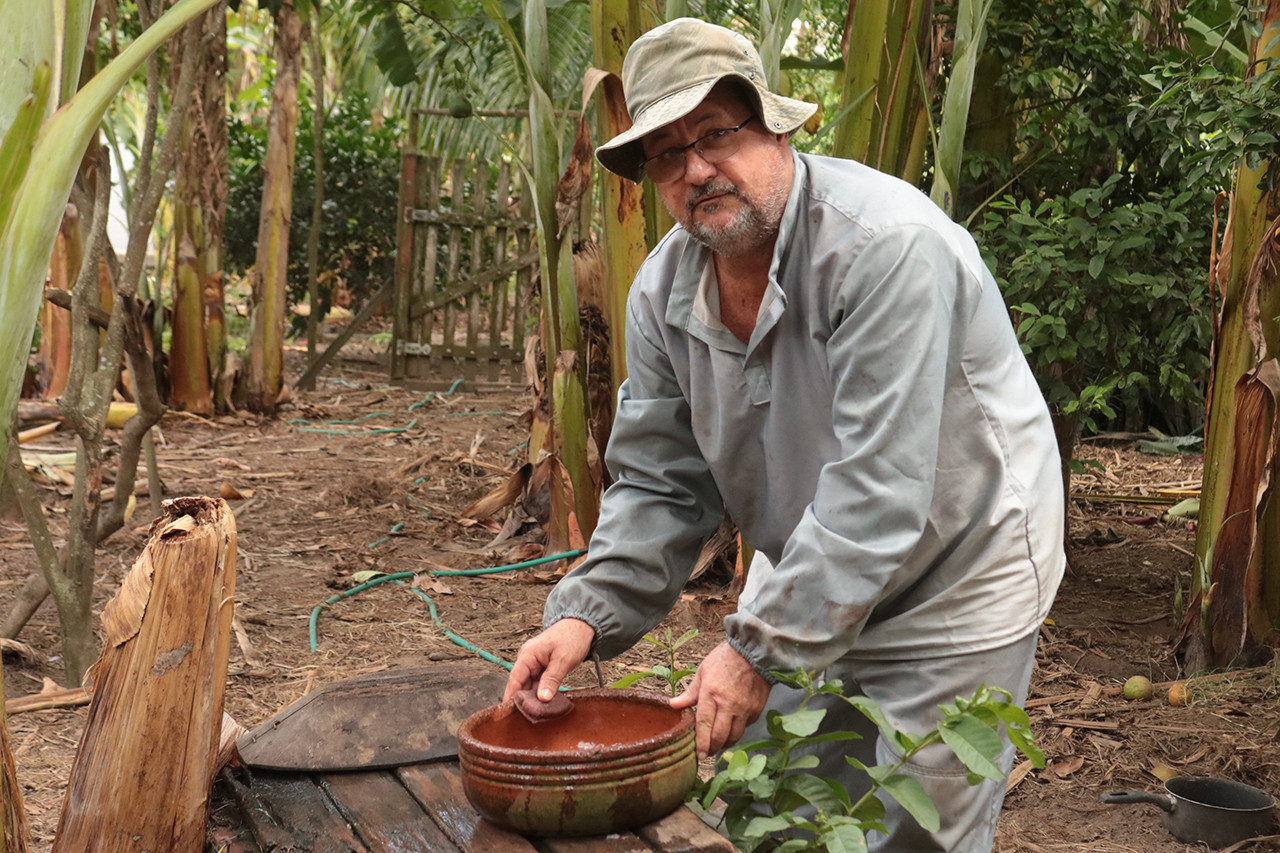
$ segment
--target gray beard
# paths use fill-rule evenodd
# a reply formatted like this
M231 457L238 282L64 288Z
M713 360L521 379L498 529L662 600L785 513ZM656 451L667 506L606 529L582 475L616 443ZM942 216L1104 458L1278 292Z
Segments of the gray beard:
M716 254L730 258L749 253L772 241L776 237L786 202L786 192L790 187L775 186L764 198L758 199L743 195L736 186L728 182L713 183L700 187L689 203L688 215L682 223L691 236ZM692 205L700 198L715 193L722 193L736 197L742 206L738 214L728 225L717 228L708 228L693 218Z

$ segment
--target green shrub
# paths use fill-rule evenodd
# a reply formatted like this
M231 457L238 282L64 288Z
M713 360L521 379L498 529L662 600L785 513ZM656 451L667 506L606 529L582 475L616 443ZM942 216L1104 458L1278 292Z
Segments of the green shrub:
M340 281L359 305L393 276L398 201L400 125L393 120L378 125L364 96L344 94L324 125L324 160L325 192L320 225L321 314L330 308L335 285ZM262 184L260 171L266 155L266 124L231 118L229 126L230 177L226 223L227 269L244 274L255 262ZM314 192L313 127L311 110L304 104L297 134L289 251L289 298L293 305L307 301L307 237L310 230Z

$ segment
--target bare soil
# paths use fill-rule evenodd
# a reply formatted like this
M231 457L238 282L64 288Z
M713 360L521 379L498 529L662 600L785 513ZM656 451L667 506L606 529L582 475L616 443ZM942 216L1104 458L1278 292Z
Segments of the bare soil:
M216 495L227 485L245 496L231 502L240 532L236 611L245 641L233 644L226 710L250 728L319 685L358 674L472 655L445 637L441 625L490 653L508 659L540 625L542 604L556 573L548 566L474 577L421 577L420 588L436 603L440 625L434 624L423 601L400 585L384 584L327 606L318 617L316 649L309 647L308 622L314 607L354 585L355 573L467 569L507 565L540 553L538 530L527 524L516 538L495 546L496 527L464 520L463 510L506 478L521 460L529 398L523 391L481 394L462 387L447 395L390 387L377 364L348 359L326 372L316 392L296 393L279 418L165 416L159 459L167 495ZM1199 483L1201 459L1144 455L1121 442L1088 444L1083 451L1100 463L1076 478L1074 489L1096 497L1073 499L1069 515L1073 565L1043 632L1029 709L1049 766L1016 768L997 837L997 853L1064 851L1169 853L1198 849L1176 842L1164 830L1155 806L1103 806L1099 793L1118 788L1160 789L1160 772L1227 776L1280 795L1280 674L1274 665L1192 682L1189 705L1171 707L1162 688L1148 701L1127 702L1115 692L1130 675L1142 674L1159 683L1177 677L1169 641L1177 634L1176 589L1188 586L1195 535L1185 522L1162 522L1158 515ZM35 852L49 850L86 711L82 708L21 713L8 721ZM33 657L5 656L5 692L11 698L39 691L44 678L62 679L55 609L47 601L18 638L33 649ZM734 607L723 577L709 575L687 591L665 624L674 632L701 631L681 657L691 664L721 638L721 618ZM98 611L113 593L145 544L151 506L141 498L137 515L99 551ZM21 521L0 519L0 613L36 565ZM604 665L607 680L661 662L657 649L645 644ZM69 489L40 486L56 536L64 531ZM1164 494L1163 505L1135 504L1115 497ZM43 448L68 448L69 438L57 433L37 443ZM573 676L583 686L597 679L588 666ZM1280 850L1274 839L1248 849Z

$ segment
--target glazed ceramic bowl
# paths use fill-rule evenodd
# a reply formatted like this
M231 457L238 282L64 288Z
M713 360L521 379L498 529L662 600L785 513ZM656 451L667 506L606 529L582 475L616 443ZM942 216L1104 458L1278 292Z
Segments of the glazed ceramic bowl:
M569 693L575 709L565 717L535 724L526 719L510 702L480 711L463 722L457 733L462 785L469 802L490 822L529 836L576 836L606 834L632 828L661 818L682 804L697 776L693 710L673 711L662 696L638 690L592 689Z

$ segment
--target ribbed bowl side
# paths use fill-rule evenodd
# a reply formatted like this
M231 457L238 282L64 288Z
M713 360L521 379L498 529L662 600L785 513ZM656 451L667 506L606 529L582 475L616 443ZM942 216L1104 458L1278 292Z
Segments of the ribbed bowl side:
M573 836L606 834L645 824L668 814L684 801L697 776L692 710L673 712L662 697L635 690L588 690L570 694L575 710L567 717L551 723L529 724L508 704L488 708L467 719L458 730L460 768L464 794L480 814L493 823L524 834L542 836Z

